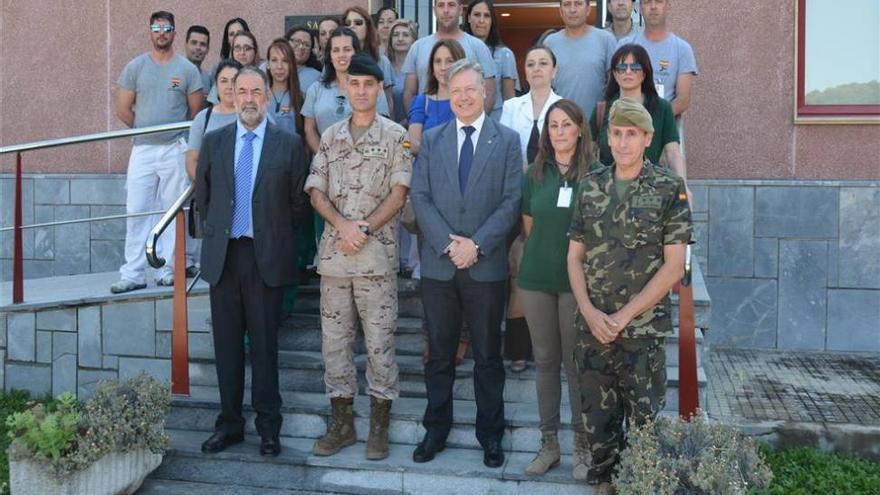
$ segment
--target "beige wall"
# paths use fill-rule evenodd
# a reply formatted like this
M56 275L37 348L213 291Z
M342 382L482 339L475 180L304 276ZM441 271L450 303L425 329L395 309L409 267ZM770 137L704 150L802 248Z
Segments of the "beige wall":
M694 97L685 122L690 175L697 178L727 178L880 179L880 125L793 125L794 1L717 3L692 0L676 0L673 4L673 28L693 45L701 71L697 80ZM63 2L2 0L0 27L0 142L4 145L56 137L121 128L110 107L115 80L126 62L149 47L147 27L149 12L165 7L176 14L179 31L175 46L182 51L184 30L192 23L203 23L215 34L208 65L216 61L222 27L227 19L238 15L248 20L262 47L282 30L284 15L342 11L352 0L327 0L319 3L305 0L208 1L174 2L119 0ZM26 154L25 169L31 172L124 172L127 159L128 143L118 142L112 145L98 144ZM2 173L11 171L11 157L2 159ZM366 6L367 0L353 0Z
M228 0L173 2L163 1L105 0L60 1L56 0L2 0L0 19L0 144L7 145L122 128L112 109L112 98L116 80L124 65L136 55L149 50L148 22L151 11L164 9L174 13L177 27L176 48L182 54L186 29L192 24L203 24L212 32L212 43L206 67L211 67L218 59L223 26L230 17L241 17L247 20L262 47L283 33L285 15L338 13L351 4L367 5L367 0L255 0L247 2ZM130 144L124 140L118 140L111 144L91 144L27 153L23 160L26 172L125 172ZM11 172L14 163L11 156L0 159L0 172Z

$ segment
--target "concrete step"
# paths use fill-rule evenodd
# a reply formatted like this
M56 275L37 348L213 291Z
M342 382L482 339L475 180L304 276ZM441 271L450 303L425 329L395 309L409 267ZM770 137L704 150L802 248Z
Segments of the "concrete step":
M279 346L280 350L310 351L321 352L321 329L319 314L295 313L284 322L279 335ZM398 355L421 356L424 344L424 336L423 322L420 318L408 317L399 317L398 326L395 336L395 347ZM667 364L678 366L678 328L675 326L673 335L667 338ZM697 351L698 365L702 362L704 351L704 335L702 329L696 328L695 339L698 347ZM358 330L354 350L355 354L364 354L366 351L363 333ZM191 351L193 357L211 357L201 354L195 354ZM200 346L190 346L195 348Z
M291 391L324 393L323 373L323 360L320 352L310 351L279 351L279 385L281 390ZM424 377L424 369L421 356L398 355L396 359L400 372L399 377L402 397L426 397ZM507 371L504 394L505 402L536 402L536 372L531 364L526 371L516 374ZM472 381L474 361L467 359L456 370L457 379L453 389L454 399L474 400L475 396L473 380ZM191 359L190 364L190 376L191 384L197 386L217 386L215 366L213 360L201 360ZM360 392L365 393L366 381L365 377L366 355L355 355L355 364L358 370ZM677 366L667 366L669 394L677 394L678 372ZM698 382L702 390L706 387L706 377L704 368L698 368ZM245 382L248 387L252 381L249 366L246 370ZM677 400L669 399L669 404L677 404ZM567 401L566 394L563 394L563 401Z
M231 484L204 483L198 482L156 479L148 478L136 493L138 495L326 495L340 492L325 492L278 489L269 489L261 487L246 486Z
M530 478L522 473L533 457L533 453L509 453L503 466L493 470L482 465L482 450L448 448L429 463L417 464L411 461L412 448L392 446L390 458L382 461L368 461L364 459L364 443L359 443L331 457L318 457L311 454L313 439L282 437L283 451L277 458L263 458L258 455L258 437L248 436L245 442L218 454L208 455L200 453L200 444L207 436L202 432L170 429L171 448L163 463L151 476L151 480L178 481L258 488L273 495L279 490L297 490L323 493L372 494L408 493L431 494L468 494L589 495L595 492L589 487L571 480L571 458L565 455L560 466L541 477Z
M282 413L284 420L282 434L289 437L317 438L324 434L330 411L329 399L321 392L304 392L282 391ZM191 397L175 397L168 421L169 428L211 432L220 407L217 387L191 387ZM508 423L503 445L512 451L535 452L539 449L540 430L537 403L505 403L505 416ZM393 402L391 418L390 438L392 443L415 446L425 433L421 423L427 401L422 398L401 397ZM476 441L474 428L476 404L473 400L454 400L453 428L449 438L450 445L462 448L480 448ZM361 440L365 440L369 427L369 397L360 394L355 401L356 429ZM560 407L561 428L560 437L563 451L570 454L572 441L569 404L565 401ZM667 402L674 401L674 408L667 408L666 413L675 414L677 410L677 390L670 390L667 395ZM252 426L253 410L249 405L245 405L248 433L256 434Z

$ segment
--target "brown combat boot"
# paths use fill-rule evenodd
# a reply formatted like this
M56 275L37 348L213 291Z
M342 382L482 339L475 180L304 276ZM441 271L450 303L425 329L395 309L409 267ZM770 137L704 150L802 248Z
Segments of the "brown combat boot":
M366 459L371 460L381 460L389 457L389 439L388 441L390 418L390 412L392 404L392 400L381 399L371 396L370 429L367 441L366 452Z
M590 456L586 434L583 432L574 432L574 438L573 455L572 459L573 469L572 474L574 479L578 481L586 481L590 462Z
M556 433L543 433L541 440L541 447L536 457L525 469L526 474L531 475L542 475L559 464L561 455L561 450Z
M320 456L328 456L333 455L343 448L352 445L356 443L356 437L353 414L353 398L331 398L331 406L332 410L326 434L321 438L315 442L313 449L314 454Z

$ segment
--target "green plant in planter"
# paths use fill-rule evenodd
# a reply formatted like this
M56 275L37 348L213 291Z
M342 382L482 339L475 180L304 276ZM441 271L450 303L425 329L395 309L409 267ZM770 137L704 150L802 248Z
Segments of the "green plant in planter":
M759 455L754 440L743 436L735 429L719 423L709 423L699 415L690 422L673 419L662 418L630 431L628 435L628 447L622 452L615 483L618 495L741 495L753 488L766 488L772 479L772 474Z
M146 449L157 454L163 454L169 442L164 430L165 420L170 408L170 396L167 384L162 384L144 372L135 377L124 381L108 381L100 384L93 397L80 406L71 394L62 395L54 411L48 411L40 404L22 413L14 413L8 417L9 435L12 439L8 452L11 460L33 460L46 462L57 478L62 478L85 468L109 453Z
M46 459L57 460L73 445L78 429L81 418L76 399L72 394L66 393L58 397L55 407L51 407L41 404L33 404L27 409L21 412L15 412L8 416L6 421L9 436L13 441L19 440L19 447L31 452L37 457Z

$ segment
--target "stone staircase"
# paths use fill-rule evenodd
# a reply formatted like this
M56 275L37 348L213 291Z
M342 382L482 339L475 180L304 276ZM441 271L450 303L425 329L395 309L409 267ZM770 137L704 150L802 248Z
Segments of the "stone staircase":
M523 471L538 449L540 438L533 367L517 375L508 372L505 388L505 411L508 424L503 443L507 458L505 465L497 470L483 467L481 450L474 436L475 403L470 359L458 368L454 394L454 423L446 450L431 463L417 465L410 460L413 449L424 433L420 421L426 405L422 361L422 338L421 305L415 283L401 279L399 295L400 318L396 338L397 357L400 368L401 398L393 403L390 433L391 456L383 461L366 461L363 443L368 432L369 398L363 394L364 376L363 336L358 336L356 360L362 394L355 401L356 428L360 442L329 458L311 455L312 443L325 431L330 403L324 394L317 285L301 286L295 312L280 331L279 373L283 399L282 455L272 460L258 456L258 438L252 424L253 411L245 405L248 422L246 442L219 454L208 456L200 453L200 444L210 435L220 405L209 333L191 333L190 348L191 397L175 398L167 426L173 442L162 466L152 474L139 493L267 493L426 493L461 494L512 493L547 494L590 493L588 488L570 479L572 435L567 397L562 402L560 441L563 451L562 465L542 477L527 477ZM709 301L698 268L694 275L695 288L699 377L701 404L706 404L706 377L702 364L709 354L703 330L709 326ZM668 394L665 414L676 415L678 404L678 334L667 341ZM191 300L191 311L204 316L204 308L194 308Z

